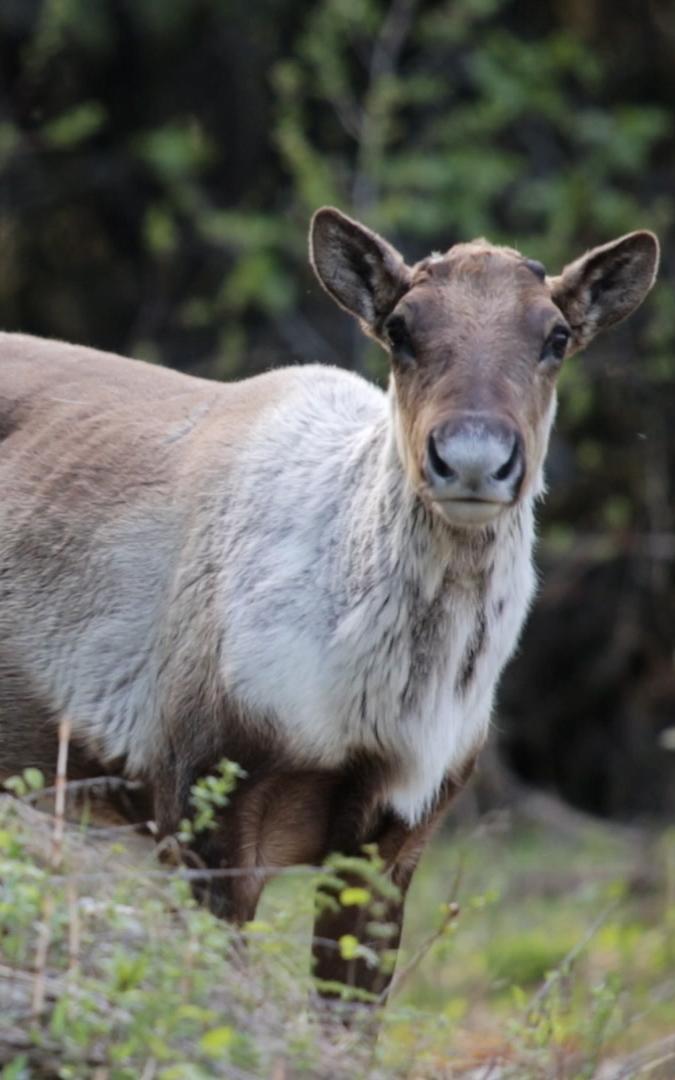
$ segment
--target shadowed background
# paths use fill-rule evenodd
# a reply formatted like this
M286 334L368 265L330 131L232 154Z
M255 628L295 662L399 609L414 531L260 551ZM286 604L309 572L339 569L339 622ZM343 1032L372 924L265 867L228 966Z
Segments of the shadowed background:
M669 817L675 809L675 524L674 520L675 306L673 295L675 12L668 0L567 3L495 0L256 0L5 0L0 10L0 325L92 345L217 378L241 377L275 365L316 361L346 365L384 382L385 359L321 293L307 265L305 236L310 213L331 202L386 234L411 260L480 234L517 247L555 272L586 248L642 226L655 229L664 246L661 280L640 314L567 365L562 378L559 419L549 459L550 494L541 514L542 587L519 653L503 682L497 719L499 753L476 790L484 805L499 803L517 782L542 788L582 809L614 818Z

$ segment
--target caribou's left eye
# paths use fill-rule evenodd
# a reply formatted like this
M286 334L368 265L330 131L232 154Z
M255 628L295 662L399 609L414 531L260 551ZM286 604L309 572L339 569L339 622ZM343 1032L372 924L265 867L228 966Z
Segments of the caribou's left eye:
M415 356L414 349L405 320L401 315L394 315L390 317L385 325L385 330L386 338L394 356L398 359L413 361Z
M541 361L551 360L560 362L564 357L571 334L569 328L562 324L558 324L553 329L546 341L540 357Z

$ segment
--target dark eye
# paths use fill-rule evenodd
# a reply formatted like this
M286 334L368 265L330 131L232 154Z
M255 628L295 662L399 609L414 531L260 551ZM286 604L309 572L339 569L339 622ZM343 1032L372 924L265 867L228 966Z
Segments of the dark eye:
M540 361L552 360L560 362L564 357L571 334L569 328L562 324L559 324L554 327L546 341L540 357Z
M385 325L385 335L393 353L397 358L414 359L414 348L404 318L399 315L394 315L389 319Z

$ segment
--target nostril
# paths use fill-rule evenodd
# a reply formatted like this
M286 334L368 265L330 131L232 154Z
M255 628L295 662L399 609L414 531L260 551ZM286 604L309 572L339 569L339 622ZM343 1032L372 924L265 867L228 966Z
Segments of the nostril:
M509 457L497 471L493 473L493 479L499 481L503 481L508 479L514 470L516 466L519 454L518 440L514 437L513 447Z
M456 472L443 460L438 451L433 433L429 436L428 443L428 447L429 463L432 470L435 475L443 479L450 479L456 476Z

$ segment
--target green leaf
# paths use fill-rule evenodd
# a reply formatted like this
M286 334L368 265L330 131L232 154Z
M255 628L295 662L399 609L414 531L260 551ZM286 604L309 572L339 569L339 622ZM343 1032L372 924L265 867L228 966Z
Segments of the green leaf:
M40 769L31 767L24 769L23 776L29 789L33 791L38 791L45 785L44 776Z
M21 142L21 138L19 130L11 123L6 120L0 123L0 162L5 163L19 147Z
M208 1055L214 1057L218 1057L232 1046L236 1033L230 1026L222 1026L212 1029L204 1034L200 1040L200 1048Z
M163 207L155 205L149 207L146 213L144 223L144 231L147 245L152 252L158 254L166 254L174 251L177 245L177 231L174 219Z
M90 101L81 103L47 124L43 129L43 133L46 138L53 146L65 149L73 146L89 138L102 128L106 120L106 111L99 102Z
M216 1015L212 1009L205 1008L189 1002L180 1005L176 1011L176 1019L181 1020L193 1021L204 1024L211 1022L216 1019Z
M344 906L357 906L362 907L368 904L371 899L371 894L367 889L359 887L346 887L341 892L339 897L340 903Z
M28 1067L28 1059L26 1055L22 1054L12 1059L3 1069L1 1074L2 1080L29 1080L31 1073Z
M260 920L253 920L246 923L244 928L247 934L266 934L273 931L272 925L268 922Z
M213 159L214 150L204 131L193 118L188 121L175 121L160 128L147 131L135 140L136 152L160 177L169 182L185 179L199 171Z
M349 933L341 937L338 942L341 958L348 961L354 959L359 955L360 949L360 944L357 938Z
M3 782L3 787L18 797L24 796L27 792L27 787L23 777L14 775Z

